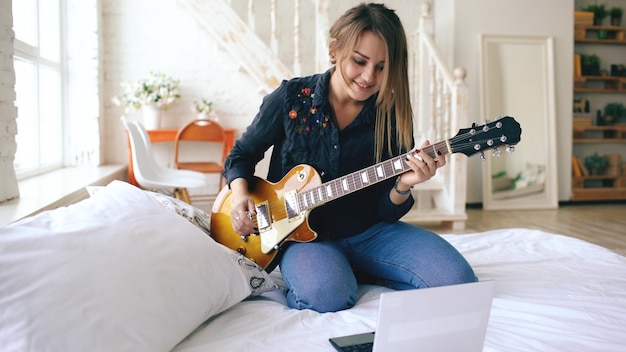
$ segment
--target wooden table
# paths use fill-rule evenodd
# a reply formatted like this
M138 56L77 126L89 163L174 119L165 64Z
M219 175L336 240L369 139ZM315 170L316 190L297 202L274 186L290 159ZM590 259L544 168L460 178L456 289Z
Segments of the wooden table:
M174 142L178 129L159 129L157 130L148 130L147 132L152 143L165 142ZM227 157L231 150L234 145L234 137L235 129L224 129L225 137L222 159L223 161ZM138 185L134 176L133 165L132 153L129 141L128 164L128 169L129 183L138 186Z

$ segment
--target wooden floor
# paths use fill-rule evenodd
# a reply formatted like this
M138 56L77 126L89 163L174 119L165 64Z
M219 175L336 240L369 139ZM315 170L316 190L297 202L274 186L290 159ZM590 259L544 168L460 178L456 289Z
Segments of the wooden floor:
M477 208L467 208L468 219L464 230L452 230L444 228L439 225L425 226L438 233L466 233L481 232L489 230L507 228L523 228L536 229L569 236L581 239L607 248L626 256L626 202L619 203L595 204L585 203L563 204L557 209L552 210L496 211L487 211Z

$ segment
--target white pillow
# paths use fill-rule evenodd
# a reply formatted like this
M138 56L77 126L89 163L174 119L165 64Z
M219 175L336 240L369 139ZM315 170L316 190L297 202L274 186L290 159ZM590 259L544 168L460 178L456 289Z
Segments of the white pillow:
M230 307L251 294L248 278L243 275L238 265L233 265L232 251L227 250L185 219L172 212L145 192L124 182L115 181L91 197L76 204L36 215L0 229L0 351L169 351L188 334L209 317Z

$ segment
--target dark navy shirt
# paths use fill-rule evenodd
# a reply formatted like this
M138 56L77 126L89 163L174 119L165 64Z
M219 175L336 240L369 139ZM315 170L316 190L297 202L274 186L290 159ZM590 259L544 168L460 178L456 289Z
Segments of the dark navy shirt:
M324 183L349 173L363 169L374 164L375 109L376 94L366 101L362 110L352 123L340 131L331 118L331 108L327 99L331 72L283 81L277 89L264 98L258 113L241 138L237 140L225 164L225 174L228 184L235 178L245 178L251 186L256 181L253 176L256 164L263 158L266 151L273 146L267 181L278 182L296 165L307 164L315 168ZM381 221L395 221L408 212L414 202L412 197L399 206L389 200L389 193L396 178L391 178L336 199L312 211L309 218L309 224L322 238L335 239L352 236ZM393 157L386 154L383 159Z

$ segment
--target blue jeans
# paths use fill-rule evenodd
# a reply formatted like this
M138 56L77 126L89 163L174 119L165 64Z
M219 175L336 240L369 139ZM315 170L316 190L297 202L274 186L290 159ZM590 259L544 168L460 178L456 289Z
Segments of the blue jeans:
M334 312L352 307L357 301L357 282L366 282L382 284L395 289L412 289L457 284L478 281L472 268L462 255L450 244L439 235L419 227L399 221L392 223L382 222L355 236L335 241L320 241L305 243L292 243L286 248L280 263L281 274L288 288L287 299L289 307L297 309L310 309L320 312Z

